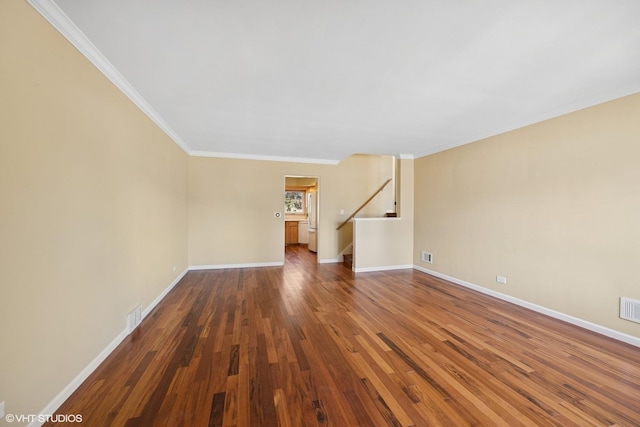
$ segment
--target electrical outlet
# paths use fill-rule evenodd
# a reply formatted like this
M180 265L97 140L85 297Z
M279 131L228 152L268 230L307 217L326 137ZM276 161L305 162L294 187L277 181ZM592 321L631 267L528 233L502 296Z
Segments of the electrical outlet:
M177 266L173 266L173 272L175 272L177 268Z
M421 260L428 263L433 263L433 254L425 251L422 251L421 254Z
M3 419L5 416L5 401L1 401L3 402L0 402L0 419Z
M499 283L506 284L507 282L507 278L503 276L498 275L497 277L496 275L496 281Z

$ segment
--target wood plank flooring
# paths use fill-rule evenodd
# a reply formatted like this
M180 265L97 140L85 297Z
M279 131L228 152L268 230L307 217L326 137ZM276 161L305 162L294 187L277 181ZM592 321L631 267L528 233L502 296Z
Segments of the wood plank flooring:
M83 414L84 425L95 426L592 426L640 426L640 349L613 340L412 270L355 274L340 264L318 264L305 247L288 247L286 267L231 269L190 272L141 324L58 410L60 414Z

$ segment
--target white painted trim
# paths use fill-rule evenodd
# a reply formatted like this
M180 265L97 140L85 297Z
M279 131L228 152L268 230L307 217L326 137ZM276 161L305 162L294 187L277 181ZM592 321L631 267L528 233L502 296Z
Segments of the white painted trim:
M319 164L337 165L340 161L336 160L319 159L305 158L287 157L264 155L249 154L227 153L204 151L191 151L189 155L196 157L203 157L226 158L248 160L273 161L278 162L310 163Z
M264 267L283 266L285 262L264 262L262 263L257 263L235 264L209 265L200 265L190 266L189 269L191 271L203 270L222 269L250 268L260 267Z
M97 368L115 349L128 335L128 331L126 327L96 357L61 391L40 412L39 415L47 415L54 414L55 412L71 395ZM37 421L32 421L27 427L39 427L43 424Z
M232 158L237 159L319 164L338 165L341 160L284 157L277 156L213 152L207 151L193 150L178 134L125 78L76 25L72 21L53 0L27 0L30 5L46 20L121 91L171 139L190 156L203 157Z
M126 328L118 334L81 372L40 411L39 415L52 415L71 395L97 368L117 347L129 334L128 328ZM185 269L152 303L148 305L142 313L143 320L157 305L182 279L190 269ZM43 424L33 420L27 427L39 427Z
M629 335L567 314L560 312L505 294L453 277L415 265L412 268L428 274L494 297L557 319L583 328L634 346L640 347L640 338Z
M143 320L165 297L182 279L188 272L190 268L186 268L162 293L143 310L141 320Z
M411 265L397 265L389 266L369 267L357 268L353 268L353 271L357 273L370 272L375 272L386 271L406 269L410 269L414 267L414 266L410 264Z
M324 259L318 260L319 265L320 264L333 263L337 263L342 262L338 259L340 258L335 258L337 259Z
M564 105L558 108L550 109L543 109L541 114L518 120L490 130L470 136L465 139L436 146L422 152L415 153L416 158L420 158L455 148L464 145L481 141L488 138L523 128L548 120L583 110L608 102L640 92L640 82L634 82L635 87L631 88L627 87L616 91L616 93L608 92L608 95L603 92L597 93L587 99L583 99L577 100L569 105Z
M83 55L119 89L180 147L189 155L192 150L170 126L119 72L88 38L52 0L28 0L29 4L35 9Z

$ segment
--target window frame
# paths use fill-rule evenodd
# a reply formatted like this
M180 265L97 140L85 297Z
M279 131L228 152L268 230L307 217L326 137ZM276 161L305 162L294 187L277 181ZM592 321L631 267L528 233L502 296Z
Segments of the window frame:
M284 195L284 211L285 215L290 216L299 216L303 217L307 215L308 211L307 202L307 188L303 187L286 187ZM286 193L301 193L301 199L302 211L294 212L288 211L289 206L287 202L288 198Z

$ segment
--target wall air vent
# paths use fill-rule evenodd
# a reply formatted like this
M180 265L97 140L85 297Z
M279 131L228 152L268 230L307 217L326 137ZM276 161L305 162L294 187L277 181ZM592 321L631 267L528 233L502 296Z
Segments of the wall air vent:
M640 323L640 301L634 300L628 298L620 297L620 318L631 321L635 322Z
M430 263L434 262L433 261L433 257L432 253L426 252L427 251L422 251L421 253L421 257L422 261Z
M141 322L141 318L142 310L140 305L139 305L127 315L127 322L128 332L131 333Z

